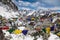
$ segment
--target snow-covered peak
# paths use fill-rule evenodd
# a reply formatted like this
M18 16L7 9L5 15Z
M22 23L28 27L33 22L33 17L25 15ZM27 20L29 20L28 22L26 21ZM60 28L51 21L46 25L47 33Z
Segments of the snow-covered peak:
M19 15L18 12L14 12L13 10L8 7L10 6L5 5L1 3L0 2L0 7L1 11L0 9L0 15L1 15L6 18L16 17L16 15Z

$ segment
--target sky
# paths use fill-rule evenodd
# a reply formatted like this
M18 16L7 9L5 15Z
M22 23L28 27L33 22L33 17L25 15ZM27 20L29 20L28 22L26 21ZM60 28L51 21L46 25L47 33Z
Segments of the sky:
M29 9L27 10L31 9L33 10L42 9L47 9L56 10L60 10L60 0L14 0L13 2L17 5L19 9Z

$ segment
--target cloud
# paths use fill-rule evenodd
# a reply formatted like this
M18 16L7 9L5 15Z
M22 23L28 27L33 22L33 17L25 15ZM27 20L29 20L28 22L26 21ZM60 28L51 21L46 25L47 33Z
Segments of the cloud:
M38 7L38 9L49 10L47 9L54 10L60 10L60 7L54 7L50 8L42 7Z
M34 10L29 8L23 7L20 8L19 6L19 10Z
M39 0L19 0L21 1L33 3L37 2Z
M19 1L27 2L31 3L31 2L32 1L32 3L35 3L37 2L41 3L42 6L45 6L43 5L44 3L46 7L47 6L51 5L49 6L60 6L60 0L20 0Z
M50 5L56 6L60 6L60 0L41 0L44 2Z
M25 7L29 8L36 9L42 5L43 4L41 4L38 2L33 3L21 1L16 2L16 1L13 2L19 7Z
M22 7L26 8L24 7L28 8L35 9L37 8L39 3L38 2L34 3L27 2L21 1L17 1L19 2L14 1L14 2L17 6L21 8Z
M48 10L46 9L56 10L60 10L60 4L59 0L38 0L32 3L27 1L26 2L21 0L18 1L14 0L14 2L18 7L20 9L30 9L28 10L33 9L31 10L43 9Z
M52 10L60 10L60 7L55 7L53 8L49 8Z

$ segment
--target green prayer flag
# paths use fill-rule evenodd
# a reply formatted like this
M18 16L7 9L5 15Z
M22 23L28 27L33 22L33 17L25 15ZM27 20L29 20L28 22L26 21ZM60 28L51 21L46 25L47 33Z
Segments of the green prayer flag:
M45 27L44 29L43 27L42 31L46 33Z
M16 29L9 29L9 31L8 29L9 33L11 33Z

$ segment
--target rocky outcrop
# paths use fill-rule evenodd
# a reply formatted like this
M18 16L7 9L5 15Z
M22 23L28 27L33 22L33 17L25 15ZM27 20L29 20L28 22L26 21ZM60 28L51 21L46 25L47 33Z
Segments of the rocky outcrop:
M0 2L1 2L6 5L7 5L12 9L15 11L19 10L18 9L18 7L11 1L13 0L0 0Z

